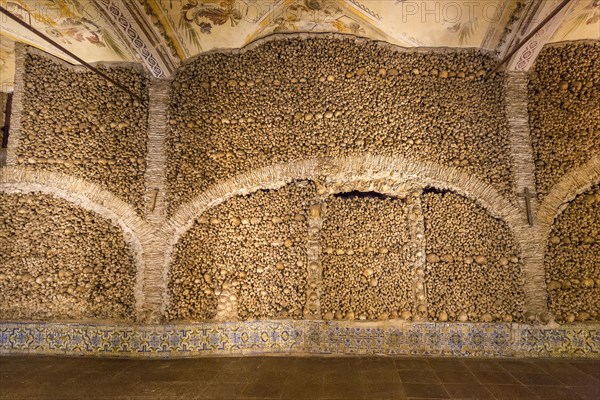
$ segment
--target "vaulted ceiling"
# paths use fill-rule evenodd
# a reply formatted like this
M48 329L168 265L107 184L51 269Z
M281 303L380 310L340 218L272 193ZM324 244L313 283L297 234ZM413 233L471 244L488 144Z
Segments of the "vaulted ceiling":
M155 77L168 77L182 60L213 49L241 47L257 39L275 33L304 32L335 32L352 34L408 47L473 47L496 51L501 57L558 5L559 0L349 0L0 0L0 5L46 34L88 62L109 61L134 61L143 63ZM542 45L548 42L588 39L600 39L600 0L572 0L570 4L533 39ZM24 42L70 61L69 57L3 15L0 24L0 82L3 91L11 91L14 73L14 42ZM525 69L534 61L528 56Z

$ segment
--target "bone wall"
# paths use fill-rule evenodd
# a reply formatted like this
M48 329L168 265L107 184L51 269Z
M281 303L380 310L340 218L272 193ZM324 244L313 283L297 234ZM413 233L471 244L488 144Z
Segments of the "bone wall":
M600 63L600 42L592 43L575 43L558 46L546 46L539 55L529 85L529 109L531 136L535 159L538 198L543 198L550 190L567 172L584 164L589 160L600 155L600 75L597 70Z
M155 125L169 124L163 155L162 131L154 148L154 172L166 174L166 194L161 185L148 185L159 200L152 220L144 212L144 179L152 183L146 170L148 126L147 94L149 82L144 74L128 66L102 68L146 99L141 104L96 77L31 51L26 56L17 158L18 167L48 170L89 180L117 195L140 213L135 218L123 217L123 224L136 223L136 235L144 236L142 264L137 272L120 230L91 213L45 195L1 195L0 237L7 266L0 276L0 305L7 318L133 318L135 272L146 277L144 289L155 297L147 311L171 321L280 319L415 320L490 322L522 321L527 308L522 273L526 259L538 255L539 287L543 287L542 252L521 256L523 241L518 244L507 224L491 215L502 214L520 236L527 228L524 200L514 197L513 165L505 109L505 75L496 73L488 81L481 78L495 62L491 57L469 50L422 53L357 39L326 37L267 41L238 52L204 54L182 66L173 80L169 99L164 81L157 110L169 102L168 116L155 115ZM529 83L529 115L539 204L563 175L599 155L600 131L597 63L599 44L580 43L544 49ZM544 257L550 311L562 322L598 320L598 311L597 186L590 192L577 198L555 222ZM377 154L415 161L414 169L405 174L390 170L346 171L335 163L344 156ZM370 190L419 190L408 196L332 193L354 189L361 178ZM301 159L307 166L283 178L258 169ZM175 246L172 261L166 245L196 214L187 212L200 204L206 208ZM431 184L475 197L472 187L476 186L482 199L467 198L452 192L421 188ZM300 177L304 178L278 189L260 190ZM109 210L112 201L93 199ZM306 160L320 157L318 169ZM430 167L441 172L433 178L427 174ZM201 194L196 204L178 208ZM502 212L492 212L479 205L478 201ZM241 186L240 192L223 188ZM166 196L166 215L161 196Z
M141 212L143 208L144 182L148 116L147 103L148 79L142 72L126 67L101 68L103 72L124 85L144 99L141 103L103 79L87 71L76 70L31 51L25 58L25 64L23 100L17 155L17 164L76 176L98 184L113 192Z
M410 319L413 309L413 297L412 288L414 249L410 244L409 215L408 200L384 198L375 195L364 197L350 194L343 196L330 196L325 203L322 237L323 257L323 294L321 298L321 309L325 319L365 320L399 318Z
M394 319L486 322L522 320L525 303L520 252L510 229L473 201L450 192L416 191L395 197L372 192L350 192L318 195L312 183L302 182L288 185L278 190L260 191L244 196L236 196L204 212L177 245L174 261L170 268L168 317L172 320L221 320L277 318L312 318L330 320L387 320ZM305 308L305 304L319 306L319 312ZM426 259L425 269L418 260ZM316 270L321 277L313 277Z
M425 276L428 298L428 311L431 319L442 321L481 321L485 322L521 320L524 307L523 279L521 273L522 261L519 257L519 248L506 224L492 217L472 200L463 197L450 192L437 192L433 191L423 194L423 208L425 219L426 255L426 269Z
M0 199L0 313L3 319L78 319L87 318L132 320L134 316L134 288L136 271L132 254L124 241L121 229L96 214L82 209L66 201L43 194L9 194L1 193Z
M209 210L200 216L194 225L178 243L174 262L170 268L169 285L170 304L167 313L169 319L204 320L222 316L226 319L290 318L301 319L305 302L306 267L306 215L310 202L316 194L314 185L306 182L298 182L277 190L259 191L247 196L237 196Z
M547 245L545 257L546 278L549 295L549 307L559 322L587 321L589 320L598 321L600 316L600 187L596 184L591 190L576 197L557 218L553 225Z
M265 43L241 53L217 53L201 55L179 70L173 82L167 149L168 208L172 211L210 186L240 173L277 163L316 157L371 153L402 156L410 160L429 161L445 166L457 167L493 185L501 193L510 196L513 189L512 170L504 102L504 75L496 74L486 81L481 77L494 66L494 59L473 50L435 53L399 52L396 48L366 41L323 37L306 39L284 39Z

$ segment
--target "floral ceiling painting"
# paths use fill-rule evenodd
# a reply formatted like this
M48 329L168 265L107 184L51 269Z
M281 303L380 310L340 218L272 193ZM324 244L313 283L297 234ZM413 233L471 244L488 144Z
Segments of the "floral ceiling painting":
M36 28L52 39L88 62L133 60L134 58L128 47L110 28L110 24L91 1L79 0L0 0L1 5L20 19ZM15 21L5 19L0 26L0 33L10 38L27 43L65 59L70 60L70 58L39 37L19 26Z
M405 47L468 47L498 50L504 43L514 24L528 11L538 9L541 2L553 0L377 0L147 0L155 14L154 19L166 25L173 41L180 45L185 58L214 49L239 48L258 38L278 33L311 32L330 32L345 33L385 41ZM597 37L600 0L572 0L580 2L557 34L568 40L575 38L593 38Z
M168 30L175 37L171 38L183 47L183 51L186 57L216 48L233 48L242 46L246 38L254 32L256 21L262 17L270 9L262 3L272 3L258 0L250 2L234 0L149 0L154 6L153 11L162 13L162 20L170 25Z
M377 19L363 10L358 10L343 1L331 0L297 0L293 1L282 2L272 12L268 13L259 21L256 33L247 40L249 41L272 34L281 33L306 32L328 32L352 34L357 36L368 37L372 39L390 41L394 40L376 27L374 23Z
M236 26L242 18L241 12L236 6L236 0L226 0L219 3L212 4L208 3L200 3L197 1L192 1L184 4L182 8L180 21L190 26L194 24L200 28L200 32L204 34L212 33L213 26L220 26L229 23L231 27Z
M264 32L265 34L298 31L347 31L354 34L364 34L364 29L356 21L343 21L344 15L341 6L337 1L329 0L302 0L292 2L284 7L281 7L277 14L271 15L265 20L268 24Z
M553 42L588 39L600 40L600 0L579 0L573 11L568 15L561 27L557 30L552 39Z
M165 14L176 40L183 43L187 56L217 48L232 48L239 47L257 38L276 33L301 32L328 32L347 33L385 41L404 46L424 46L481 47L482 43L491 30L496 28L514 8L518 0L501 0L457 1L443 0L426 2L406 0L277 0L150 0L156 5L155 10Z
M257 39L278 33L331 32L354 35L387 42L405 47L469 47L486 49L502 54L514 42L515 34L525 21L526 26L533 27L545 17L535 10L552 10L561 0L273 0L0 0L0 5L28 24L33 26L88 62L111 61L143 62L156 77L169 76L181 62L197 54L216 49L240 48ZM600 0L573 0L566 12L553 25L550 42L586 39L600 39ZM1 77L5 91L14 71L14 42L23 42L69 61L74 61L45 41L8 18L4 18L0 26L2 40Z

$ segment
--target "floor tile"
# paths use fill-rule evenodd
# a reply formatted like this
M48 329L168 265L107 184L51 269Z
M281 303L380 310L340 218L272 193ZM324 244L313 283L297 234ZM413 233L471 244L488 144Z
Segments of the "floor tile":
M479 382L485 384L515 384L519 383L510 373L506 372L475 371L474 369L473 373Z
M545 371L537 365L527 360L501 360L497 362L501 366L506 370L510 372L536 373L542 373Z
M442 383L479 383L476 377L467 369L458 369L454 370L450 369L443 369L441 370L436 370L435 373L436 375Z
M441 383L438 377L432 370L401 370L399 372L400 378L403 383Z
M590 375L579 370L575 371L569 370L568 369L564 371L556 371L552 373L552 376L557 379L561 384L568 386L583 386L600 385L600 381Z
M323 382L332 384L348 382L358 382L362 380L361 370L355 369L351 369L344 368L340 369L327 370L322 374Z
M360 358L359 364L361 368L394 368L395 364L394 362L394 358L388 357L366 357L364 358Z
M220 383L245 383L259 375L258 371L254 369L249 369L237 371L235 370L223 369L225 370L218 371L214 377L211 382Z
M349 383L326 383L323 385L322 398L325 399L341 399L354 398L358 399L362 398L367 399L371 397L366 393L362 384L347 382Z
M201 383L187 382L160 382L154 381L152 382L145 382L137 385L131 392L137 396L152 398L162 398L167 397L181 399L188 398L192 399L196 398L206 391L206 385ZM96 393L96 395L101 395L101 393ZM228 397L230 396L220 396L222 397Z
M366 368L360 369L360 378L364 383L373 382L380 382L397 383L401 382L399 371L392 367Z
M254 399L258 398L261 399L276 399L281 397L283 390L283 385L269 382L261 381L253 382L247 383L241 393L240 398L247 399L251 398Z
M496 399L501 400L510 400L525 399L530 400L539 398L532 390L522 385L497 385L494 384L490 385L486 385L487 390L488 390L494 395Z
M370 398L393 399L397 399L402 398L406 396L404 388L402 384L398 383L369 383L364 385L364 391Z
M188 369L193 370L220 370L231 363L233 359L224 357L222 358L212 357L210 358L188 358L173 360L174 361L171 365L172 368Z
M577 386L573 386L568 388L578 394L582 399L591 400L596 400L600 399L600 385L594 384L595 385Z
M482 385L474 384L458 384L454 383L452 384L444 384L444 386L447 391L452 398L469 399L493 399L493 395Z
M450 396L442 384L428 384L408 383L404 383L403 386L407 396L410 398L434 398L438 399L443 398L450 398Z
M321 383L296 381L297 382L289 382L283 385L282 392L282 398L307 399L316 399L321 397L323 392L323 384Z
M498 362L498 361L486 359L466 359L462 362L472 371L493 372L507 372L507 370L502 367Z
M431 366L427 360L423 360L407 358L396 358L395 361L395 365L398 370L430 370Z
M521 383L525 385L537 385L556 386L561 385L561 382L551 375L550 374L540 373L513 372L512 375Z
M570 362L571 365L585 373L594 377L598 380L600 380L600 361L589 361L585 362Z
M226 398L235 399L239 398L246 384L242 383L229 383L227 384L208 384L203 391L196 396L199 399L217 399Z
M3 385L0 391L0 399L10 399L22 397L22 398L39 399L44 399L52 396L48 395L53 393L53 389L52 385L46 384L42 384L35 382L28 382L24 384L14 385Z
M313 374L309 375L305 374L294 374L289 378L282 384L292 384L296 382L301 382L307 384L317 384L321 385L324 383L324 379L322 375L318 374Z
M533 360L505 359L410 358L364 357L308 358L272 357L166 360L86 359L81 358L28 356L18 358L0 357L0 399L55 400L153 400L236 399L240 398L304 400L309 399L356 399L383 400L417 398L491 399L493 394L497 399L566 399L579 400L600 399L600 383L596 376L600 362L589 360L557 359L537 359Z
M463 362L463 358L431 358L427 360L432 369L437 370L437 369L460 368L466 368Z
M569 374L573 375L580 374L582 371L571 364L563 360L547 359L540 360L533 360L532 362L537 366L546 372L553 375L558 374Z
M581 398L576 392L568 388L560 386L528 386L528 388L536 394L540 399L549 400L580 400Z

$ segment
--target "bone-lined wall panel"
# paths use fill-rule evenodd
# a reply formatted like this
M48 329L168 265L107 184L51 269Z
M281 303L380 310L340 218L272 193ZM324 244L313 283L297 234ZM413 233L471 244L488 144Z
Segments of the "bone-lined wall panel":
M548 241L545 256L545 265L546 277L549 295L549 307L559 322L587 321L589 320L598 321L600 316L600 188L597 184L591 190L576 197L557 218L552 227Z
M392 46L354 39L324 36L320 38L287 39L265 42L239 53L217 53L201 55L180 69L174 77L167 144L168 207L171 212L210 186L241 173L276 163L326 156L335 156L353 153L400 154L408 160L432 161L444 166L455 166L491 184L504 195L511 196L513 183L507 123L504 106L504 76L499 73L484 81L483 76L496 63L492 57L471 50L424 53L400 51Z
M170 303L167 312L169 320L200 320L216 318L233 319L286 318L299 319L303 317L307 271L306 259L307 245L307 213L310 203L317 195L313 183L297 182L276 190L259 191L249 195L234 197L202 214L177 245L174 261L170 267L169 286Z
M347 193L339 196L330 196L325 203L322 237L323 293L321 299L321 309L325 319L366 320L400 318L409 319L413 311L413 297L412 288L414 255L415 250L411 243L409 224L409 208L406 200L386 198L373 193L359 194Z
M135 303L134 292L136 273L132 251L125 243L122 230L98 215L78 207L66 201L43 194L0 194L0 313L3 319L78 319L87 318L133 320Z
M542 52L528 89L529 113L539 207L534 204L534 226L528 226L525 202L515 196L514 176L533 176L532 162L512 163L527 151L527 129L520 129L511 144L505 102L524 104L524 96L505 97L504 90L511 90L502 73L483 78L497 60L475 50L411 51L355 38L325 35L262 41L239 51L206 53L180 67L173 80L152 87L152 107L169 112L155 114L148 132L149 79L141 70L120 64L101 68L144 98L140 103L91 74L30 50L25 53L14 117L17 124L9 145L10 176L6 179L0 168L0 194L0 309L3 318L50 320L100 318L157 322L259 320L369 320L546 323L544 272L549 296L549 310L559 323L598 321L600 290L598 239L598 187L576 198L554 222L542 267L541 233L554 214L547 212L574 191L589 187L593 178L561 179L585 163L591 171L600 153L599 78L593 67L599 60L599 44L551 45ZM11 179L25 178L28 191L40 190L37 183L82 205L89 194L124 230L72 203L42 194L21 195ZM151 218L144 208L145 181L150 185L164 170L165 182L148 188L147 204L156 209ZM75 176L95 184L85 189L73 183ZM45 179L40 170L59 172ZM523 128L524 114L513 125Z
M426 254L426 271L425 276L428 298L428 310L430 318L441 321L481 321L485 322L521 320L524 309L523 277L521 272L522 266L518 245L506 223L494 218L472 200L450 192L426 191L423 196L423 208L425 220Z
M334 194L317 191L314 183L296 182L277 190L260 190L249 195L233 197L203 213L177 243L168 281L170 303L167 310L169 320L220 320L280 318L342 320L430 320L472 322L500 322L521 321L525 308L522 269L519 247L506 223L493 217L473 200L450 192L414 191L393 196L372 192L351 191Z
M545 47L538 57L529 85L529 109L531 136L535 159L537 192L539 198L543 198L558 181L569 171L582 165L594 157L600 156L600 75L597 70L600 63L600 42L588 42Z
M73 175L101 185L134 206L140 213L143 208L144 182L148 116L147 107L148 79L141 70L127 66L101 68L103 72L141 96L145 101L140 102L101 78L88 71L72 68L30 50L25 56L24 85L19 137L16 150L17 164Z

